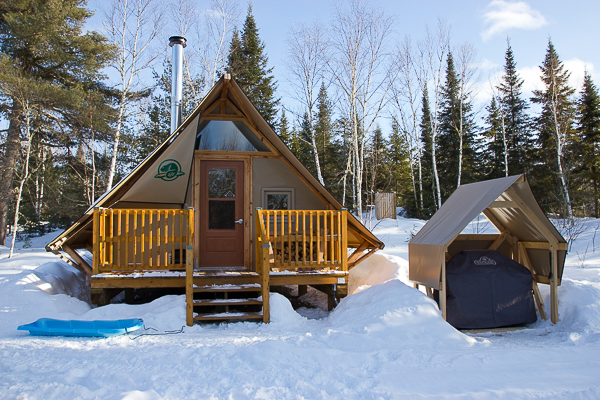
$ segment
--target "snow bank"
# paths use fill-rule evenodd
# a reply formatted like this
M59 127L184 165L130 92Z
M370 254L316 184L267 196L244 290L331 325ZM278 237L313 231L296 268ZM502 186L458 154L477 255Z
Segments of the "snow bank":
M443 320L436 303L417 290L406 285L398 280L391 280L385 283L374 286L343 299L335 310L330 315L329 322L332 329L362 334L365 341L377 340L386 343L391 346L447 346L451 344L460 344L465 345L472 344L473 340L457 331Z
M150 333L179 330L185 323L185 296L166 296L142 305L113 304L93 309L83 299L80 273L40 248L19 249L14 259L6 260L6 248L0 247L0 399L30 398L57 399L71 398L146 400L195 398L218 399L390 399L394 398L427 399L600 399L600 239L595 243L598 220L591 220L575 242L567 260L563 282L559 290L560 322L539 321L530 328L518 332L463 335L442 319L436 303L407 284L408 240L425 222L403 218L378 222L374 232L387 246L350 272L351 295L326 317L317 320L304 318L294 311L288 299L276 293L270 294L271 324L248 322L186 326L181 334L133 337L123 336L106 339L78 338L39 338L16 330L17 326L44 317L64 319L114 319L142 317ZM549 311L548 286L540 286Z

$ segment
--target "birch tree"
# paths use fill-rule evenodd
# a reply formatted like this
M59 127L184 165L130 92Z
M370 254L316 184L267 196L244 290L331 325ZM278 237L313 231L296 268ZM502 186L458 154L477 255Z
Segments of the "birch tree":
M295 98L301 103L308 118L308 130L310 142L316 168L317 178L321 184L325 185L323 177L316 138L315 125L315 110L319 86L323 81L327 63L327 58L326 54L328 47L324 29L318 22L310 26L301 25L292 28L288 36L287 43L288 50L287 67Z
M544 86L543 90L534 90L532 101L542 106L542 111L536 122L538 126L540 145L546 159L555 161L556 174L563 196L563 201L567 217L571 219L573 215L567 180L567 172L564 165L565 159L565 150L572 138L572 127L575 111L572 99L575 90L568 85L569 73L561 62L551 41L549 40L548 47L544 62L540 67L542 73L541 78Z
M366 1L352 0L344 9L338 3L332 23L332 45L334 52L333 59L330 64L335 82L342 93L349 117L350 133L350 151L348 164L352 170L354 206L362 221L362 193L365 153L365 142L368 134L373 127L385 104L391 79L389 65L384 64L387 60L386 46L392 25L392 19L383 12L369 7Z
M418 43L418 51L422 73L420 74L422 87L428 86L428 93L431 93L432 98L429 102L431 113L429 120L431 127L431 147L430 151L432 159L433 180L435 192L435 201L437 209L441 208L442 202L440 182L437 165L436 148L437 137L439 133L439 118L443 80L443 66L449 50L450 42L450 28L441 19L438 23L437 31L433 33L426 27L426 38Z
M419 216L424 207L422 159L423 153L420 141L419 124L419 100L422 96L421 83L423 78L418 75L422 70L415 62L414 50L409 37L405 37L398 47L394 59L394 66L399 72L391 87L392 101L396 109L396 116L392 119L401 127L399 131L408 147L409 164L416 209Z
M113 138L111 158L106 185L107 192L111 189L116 172L116 165L119 148L120 139L126 120L130 117L132 101L136 98L136 91L140 85L140 74L151 66L160 54L152 45L159 35L163 13L156 0L113 0L105 14L104 28L108 38L115 48L115 57L111 66L117 72L119 95L117 102L117 116Z

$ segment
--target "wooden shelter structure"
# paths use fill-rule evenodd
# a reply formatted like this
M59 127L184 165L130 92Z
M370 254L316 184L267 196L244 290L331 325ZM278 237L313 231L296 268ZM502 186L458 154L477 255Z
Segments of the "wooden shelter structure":
M106 297L110 292L142 288L186 288L187 322L230 320L269 320L268 295L271 286L298 285L301 292L311 285L330 294L330 304L346 294L349 269L384 246L322 186L298 160L261 116L229 74L225 74L174 133L109 192L105 193L82 217L45 247L89 275L92 291ZM93 263L89 264L80 253L81 248L93 253Z
M510 257L530 270L533 277L533 286L534 296L540 317L547 319L537 283L550 284L551 318L553 323L558 323L558 305L557 288L561 282L568 244L540 208L523 174L509 177L468 184L460 186L409 243L409 279L417 285L424 285L428 295L432 296L432 289L439 290L439 302L444 318L446 318L446 263L460 251L470 249L487 249L496 250ZM461 234L464 228L482 212L496 228L499 234Z

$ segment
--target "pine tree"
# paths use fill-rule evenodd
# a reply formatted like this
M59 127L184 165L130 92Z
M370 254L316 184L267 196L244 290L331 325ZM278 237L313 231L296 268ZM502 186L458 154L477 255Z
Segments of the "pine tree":
M573 140L572 126L575 110L571 97L576 91L568 85L570 73L565 69L550 39L544 61L540 68L542 73L541 78L544 88L533 92L532 102L542 105L542 112L535 120L535 124L538 131L538 151L534 187L541 197L543 203L570 218L573 215L568 185L568 178L573 160L568 158L567 154L571 151ZM554 193L561 193L556 197ZM548 190L555 187L557 190Z
M422 157L421 161L422 167L422 193L419 194L419 201L422 207L417 216L422 217L430 217L436 211L436 195L435 184L433 175L432 138L431 112L429 103L427 86L423 93L420 128L421 136Z
M456 74L452 54L448 53L445 85L442 90L442 98L440 110L440 131L436 145L437 163L440 176L440 183L443 200L447 199L454 191L460 183L474 182L476 169L475 139L473 131L472 108L465 95L461 96L460 87L460 82Z
M321 86L317 99L317 107L314 118L315 122L314 131L315 129L315 140L317 145L321 171L325 185L328 188L335 184L336 176L340 167L339 160L340 155L338 147L333 145L333 125L332 120L333 106L328 98L326 87L323 82Z
M597 219L600 215L599 206L599 199L598 186L600 183L600 99L597 88L593 82L589 72L585 71L583 87L577 105L577 131L579 142L577 154L578 164L578 175L582 181L584 202L593 204L593 214Z
M483 134L487 141L487 145L484 151L484 160L483 164L484 176L488 179L498 178L507 176L506 165L507 152L505 147L506 139L503 135L506 135L506 131L503 127L502 112L497 103L495 97L493 97L490 105L486 107L487 112L487 116L485 121L487 126Z
M279 136L289 149L290 147L291 149L291 141L292 137L288 124L289 124L285 113L285 108L284 110L283 108L281 117L279 121Z
M413 188L410 167L410 156L408 150L407 136L402 134L400 130L400 126L395 117L392 121L392 133L390 136L389 145L388 160L389 178L391 185L391 191L397 193L398 205L403 208L406 215L419 217L420 208L418 200L418 195Z
M110 56L110 51L105 38L94 32L83 33L84 23L91 15L83 6L83 0L24 0L20 1L2 0L0 4L0 49L3 55L0 61L0 77L1 91L6 107L3 111L9 124L4 151L0 163L0 244L5 244L7 219L12 199L11 193L15 171L20 153L20 137L22 129L24 101L53 112L54 124L60 124L62 131L55 131L54 138L68 140L69 127L84 125L83 118L88 116L90 109L94 115L94 122L100 124L112 115L97 112L97 97L89 95L94 91L100 96L107 92L99 82L102 78L99 72L106 64Z
M527 113L528 107L527 103L522 97L522 86L524 81L519 75L517 71L513 53L510 43L507 38L507 48L505 56L504 74L502 78L502 82L497 86L499 93L499 112L503 114L498 118L504 118L504 128L507 145L508 171L509 175L521 173L528 173L531 168L531 160L533 149L533 140L531 137L530 120Z
M248 12L241 37L237 31L234 32L230 46L230 53L226 70L237 82L264 119L268 122L271 127L275 127L275 122L279 100L275 98L276 83L272 74L273 68L267 68L268 59L264 51L264 45L259 37L258 30L252 11L252 7L249 3Z

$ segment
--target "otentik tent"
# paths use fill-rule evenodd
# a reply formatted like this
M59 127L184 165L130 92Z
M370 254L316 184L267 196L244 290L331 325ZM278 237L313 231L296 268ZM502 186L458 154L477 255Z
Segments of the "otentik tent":
M524 175L519 175L474 183L460 186L409 243L409 279L417 284L425 285L429 294L431 289L439 289L441 314L446 318L446 263L462 250L487 249L496 250L529 269L532 276L535 299L541 318L546 318L537 283L549 284L551 288L551 319L555 324L558 320L558 309L557 288L560 284L568 245L565 240L544 214L533 195ZM460 234L467 225L482 212L500 233L496 234Z

